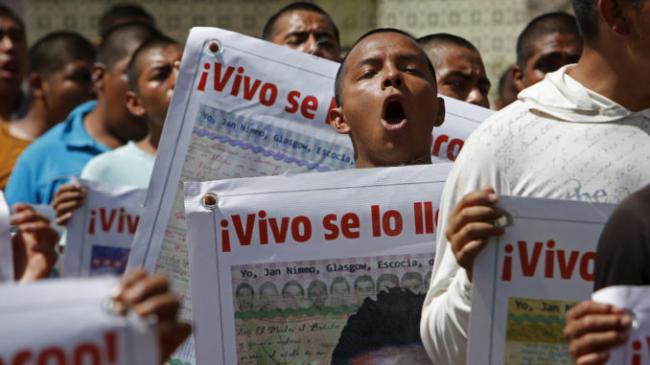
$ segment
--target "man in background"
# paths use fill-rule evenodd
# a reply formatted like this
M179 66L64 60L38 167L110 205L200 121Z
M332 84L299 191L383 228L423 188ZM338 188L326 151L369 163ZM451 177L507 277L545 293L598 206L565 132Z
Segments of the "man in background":
M459 100L487 108L490 107L488 96L491 84L487 77L484 64L479 51L472 43L462 37L445 33L437 33L418 38L418 42L424 50L435 68L438 93Z
M20 18L11 10L7 7L0 5L0 118L0 123L6 123L15 117L21 115L21 109L26 108L26 101L24 96L21 91L21 86L25 73L25 68L27 61L27 44L24 24Z
M315 4L303 2L295 2L284 7L270 17L263 30L262 38L267 41L305 53L311 54L337 62L340 60L341 52L339 31L332 19L325 11Z

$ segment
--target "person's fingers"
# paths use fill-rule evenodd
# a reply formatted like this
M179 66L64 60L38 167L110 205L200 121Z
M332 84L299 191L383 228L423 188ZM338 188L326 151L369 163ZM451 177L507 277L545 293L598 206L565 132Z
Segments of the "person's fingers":
M472 192L464 196L454 209L453 215L456 215L458 212L467 207L472 206L482 205L487 206L493 205L498 199L497 195L492 187L485 187L478 191Z
M57 216L58 216L73 210L83 205L84 199L82 198L79 198L75 199L70 199L63 201L59 202L55 207L55 211Z
M192 329L188 323L172 321L168 321L166 322L159 323L158 328L159 343L160 345L161 362L166 362L178 347L188 338L191 333Z
M170 292L166 292L146 299L132 308L134 312L142 317L146 317L150 315L155 315L159 321L174 320L177 316L180 305L180 301L176 295Z
M588 314L599 314L620 313L624 312L620 309L615 307L609 304L599 303L591 300L587 300L579 303L575 305L566 312L565 316L568 321L575 319L580 318Z
M600 353L609 351L614 347L623 343L627 340L628 336L627 330L624 332L612 330L612 331L588 333L581 337L573 340L569 343L569 351L576 359L589 354Z
M503 234L505 228L498 226L496 226L490 223L482 222L475 222L464 225L460 231L450 236L450 242L452 247L452 251L456 253L462 250L465 245L471 241L478 240L486 240L490 237Z
M610 356L609 352L603 352L601 353L591 353L580 357L576 359L576 365L604 365L608 361Z
M49 224L49 219L45 216L37 212L30 207L29 209L22 209L18 211L11 215L10 220L10 224L15 225L21 225L28 222L43 221Z
M120 298L125 301L128 305L133 306L155 295L165 293L168 289L168 280L163 275L153 275L151 276L142 278L126 289L124 291Z
M71 192L76 193L80 193L84 194L86 193L86 189L82 186L78 184L73 183L71 184L67 184L63 185L59 188L55 194L55 199L66 194Z
M483 239L479 239L468 242L460 251L455 253L456 258L458 263L461 267L465 268L469 275L471 279L471 274L470 274L473 265L473 261L477 254L484 248L488 241Z
M71 218L73 214L73 211L69 211L71 212L63 213L61 216L57 215L56 219L56 223L61 226L65 226Z
M34 209L30 204L24 203L17 203L12 206L12 211L17 212L19 212L27 210L34 210Z
M459 211L452 219L449 226L449 231L453 234L466 225L475 222L490 222L502 217L505 213L500 209L487 206L471 206Z
M631 319L627 314L617 313L612 314L590 314L567 322L564 333L568 339L576 339L588 334L608 331L623 332L627 332L632 323Z

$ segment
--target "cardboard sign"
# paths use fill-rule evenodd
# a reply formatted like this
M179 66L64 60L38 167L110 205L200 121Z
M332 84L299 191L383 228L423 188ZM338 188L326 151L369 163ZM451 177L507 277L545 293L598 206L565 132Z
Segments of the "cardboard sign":
M503 197L499 197L499 206L509 213L512 224L502 236L491 240L474 262L472 305L470 320L469 351L469 364L573 364L563 333L565 312L577 302L589 298L593 287L596 247L602 229L615 205L543 199Z
M202 325L196 332L197 364L331 363L334 350L351 315L387 299L389 288L398 287L421 297L413 309L401 302L399 310L420 312L433 264L437 204L451 164L440 164L393 168L364 169L312 174L250 178L185 184L194 320ZM414 326L419 329L419 314ZM388 322L391 318L376 318Z
M108 273L118 275L122 274L126 267L134 236L140 220L140 213L146 193L146 189L131 187L115 186L92 181L78 180L86 188L87 194L82 207L74 212L67 231L67 242L64 258L64 276L70 277L102 275Z
M159 364L158 339L154 327L134 316L122 317L114 315L106 306L110 291L118 284L113 278L75 280L69 279L39 281L28 285L16 285L0 286L0 365L30 365L34 364L81 365L91 364L98 365L150 365Z

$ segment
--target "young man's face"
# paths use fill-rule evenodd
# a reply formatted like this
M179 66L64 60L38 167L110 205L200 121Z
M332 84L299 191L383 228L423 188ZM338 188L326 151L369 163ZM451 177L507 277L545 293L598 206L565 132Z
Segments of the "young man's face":
M63 69L48 76L43 79L43 96L47 111L47 116L49 124L54 124L63 121L76 106L93 98L93 87L91 75L92 61L88 60L74 60L66 65Z
M337 62L340 60L340 46L338 42L332 25L324 15L312 11L298 10L283 15L276 21L275 28L275 33L269 41L305 53L311 54Z
M143 118L137 117L128 110L126 104L126 96L128 89L128 78L126 73L130 55L115 63L111 70L106 70L103 79L104 86L103 91L107 106L106 121L111 132L118 138L124 141L134 140L135 141L140 140L146 136L148 130L146 122Z
M358 282L355 288L355 292L357 297L357 301L360 305L367 298L374 298L375 294L375 287L373 282L369 280L363 280Z
M25 73L25 66L27 62L27 46L24 29L13 19L6 17L0 16L0 91L4 90L18 92Z
M423 158L429 159L432 127L442 124L444 103L438 98L434 77L428 67L426 56L413 39L395 32L383 32L370 35L364 39L352 49L343 67L341 78L340 106L330 113L330 122L339 133L350 134L355 148L357 167L384 166L394 166L412 163Z
M582 50L581 43L578 37L574 34L562 33L552 33L537 38L533 43L533 54L526 60L525 67L522 71L517 66L514 72L515 78L515 83L520 91L535 84L543 79L547 73L553 72L565 65L575 63L579 60Z
M138 88L136 94L149 119L162 128L172 96L178 74L177 61L180 61L182 54L182 50L180 46L176 45L170 45L162 48L153 48L140 56L138 61L140 72L137 82Z
M435 67L438 92L443 95L459 100L487 108L490 106L488 95L491 85L490 81L488 80L482 59L479 53L473 50L463 47L449 44L429 49L427 52L436 52L435 57L429 57L438 60Z

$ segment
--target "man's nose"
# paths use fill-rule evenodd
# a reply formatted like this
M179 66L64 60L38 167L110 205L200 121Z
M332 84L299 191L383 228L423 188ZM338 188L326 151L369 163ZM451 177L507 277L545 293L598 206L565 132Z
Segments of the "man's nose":
M303 49L304 49L304 53L310 54L318 56L321 56L322 50L320 46L318 41L314 35L315 34L310 34L307 40L305 41Z
M402 87L404 83L401 72L394 67L388 66L384 79L382 83L382 87L385 88L389 87L400 88Z
M13 49L15 45L14 41L12 40L10 36L1 32L0 33L0 48L4 51L8 51Z

